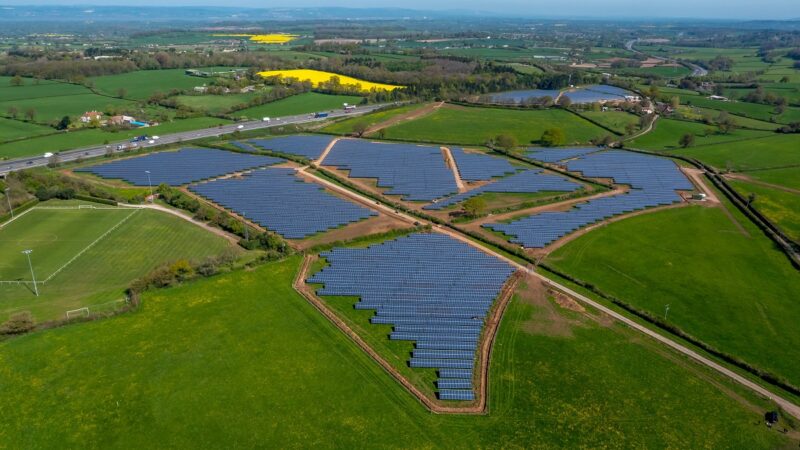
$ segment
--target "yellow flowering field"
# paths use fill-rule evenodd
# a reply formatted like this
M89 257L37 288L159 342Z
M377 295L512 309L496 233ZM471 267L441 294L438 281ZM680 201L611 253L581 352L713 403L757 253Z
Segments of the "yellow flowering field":
M373 90L381 90L390 91L403 87L401 86L370 82L339 74L321 71L306 69L296 69L292 70L280 70L260 72L261 77L268 77L279 76L285 78L295 78L303 81L310 80L315 88L321 83L327 82L334 76L338 77L342 85L352 85L359 86L362 92L369 92Z
M285 34L280 34L277 33L273 34L260 34L256 35L252 34L214 34L213 37L249 37L249 40L257 43L274 44L283 44L291 41L297 38L299 35Z

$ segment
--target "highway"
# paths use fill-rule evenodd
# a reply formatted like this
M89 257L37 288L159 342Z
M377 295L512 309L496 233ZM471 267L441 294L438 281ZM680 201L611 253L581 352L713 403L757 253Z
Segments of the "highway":
M272 119L269 123L260 120L235 123L218 127L183 132L165 135L159 135L159 139L152 144L145 142L136 143L136 148L145 148L185 142L204 138L217 137L239 131L250 131L294 124L299 124L322 121L327 119L348 116L361 115L389 105L390 104L378 104L374 105L360 106L355 110L347 112L343 110L330 111L327 118L316 118L311 114L305 114ZM109 152L120 153L132 148L132 143L128 141L120 141L109 144L75 149L57 153L59 163L89 158L100 157ZM0 178L10 172L35 167L46 166L52 159L48 157L44 157L44 153L48 150L43 149L41 155L4 161L0 161ZM153 135L158 135L158 127L142 128L142 134Z
M691 77L702 77L708 75L708 71L699 65L687 62L682 62L687 66L692 69ZM633 47L636 42L638 42L638 39L634 39L624 42L625 49L634 53L645 54L635 49ZM677 61L661 57L649 55L646 56L657 59L667 62L673 63L677 63Z

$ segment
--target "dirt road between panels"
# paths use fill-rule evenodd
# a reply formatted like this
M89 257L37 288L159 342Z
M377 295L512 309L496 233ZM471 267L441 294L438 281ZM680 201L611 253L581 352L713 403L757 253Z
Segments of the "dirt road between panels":
M452 155L452 153L448 147L440 147L446 164L450 170L451 170L458 189L459 193L463 193L467 191L463 181L460 176L458 168Z
M376 133L381 130L405 121L415 120L425 116L433 112L443 106L445 102L435 102L437 103L432 103L404 114L393 117L383 122L373 125L365 131L364 136L367 136Z

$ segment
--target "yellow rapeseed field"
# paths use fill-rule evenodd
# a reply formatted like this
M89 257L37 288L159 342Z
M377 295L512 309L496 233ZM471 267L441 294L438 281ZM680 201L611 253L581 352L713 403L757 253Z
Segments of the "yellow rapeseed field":
M371 82L333 73L307 69L297 69L293 70L279 70L262 72L258 73L263 77L268 77L279 76L285 78L295 78L303 81L310 80L315 88L321 83L329 81L334 76L338 77L341 85L350 85L359 86L362 92L369 92L373 90L379 90L390 91L403 87L400 86Z
M297 38L297 35L287 34L279 34L262 34L258 35L250 34L214 34L213 37L249 37L249 40L257 43L274 44L283 44L291 41Z

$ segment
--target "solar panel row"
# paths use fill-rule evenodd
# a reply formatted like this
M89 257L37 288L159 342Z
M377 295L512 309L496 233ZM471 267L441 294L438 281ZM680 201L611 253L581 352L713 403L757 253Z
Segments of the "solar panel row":
M137 186L159 185L163 183L173 186L177 186L213 178L228 174L281 163L286 161L268 156L252 155L213 149L197 148L186 148L173 152L154 153L139 157L124 159L78 169L75 171L92 173L103 178L120 179Z
M308 183L297 177L294 169L282 168L268 168L254 171L240 178L228 178L190 186L192 191L254 222L287 238L298 239L377 215L375 212L329 194L321 187L312 183Z
M390 339L415 341L415 350L408 364L412 367L424 367L463 370L447 374L439 374L443 378L466 378L470 385L453 400L461 400L464 395L474 399L471 383L471 377L478 341L486 314L508 278L513 272L513 267L468 245L443 235L419 233L365 248L336 248L320 255L328 260L329 265L308 279L308 283L319 283L324 286L317 292L322 295L359 296L358 309L376 309L372 322L393 325Z
M460 148L451 148L450 151L454 159L460 176L462 180L470 182L490 180L496 177L501 177L515 172L516 168L503 158L496 157L481 153L468 153Z
M266 150L298 156L313 160L318 158L334 138L322 135L292 135L267 139L258 139L250 140L249 143Z
M348 171L351 178L374 178L378 180L377 185L382 188L388 188L386 194L402 196L404 200L417 201L431 201L457 192L457 187L451 171L446 166L439 147L422 146L406 144L387 144L360 140L347 139L338 141L326 158L324 164Z
M537 169L530 169L501 179L460 194L454 195L426 206L422 209L433 210L439 210L484 193L532 193L552 191L557 192L571 192L579 189L580 185L559 176L544 173Z
M512 242L531 248L542 248L568 234L588 225L610 218L614 216L648 208L667 205L682 201L676 190L693 190L693 185L671 160L637 153L620 151L609 151L585 155L566 164L570 171L581 171L586 177L613 178L616 184L627 184L632 188L628 193L595 199L579 204L567 211L545 212L530 216L508 223L492 223L483 226L501 232L513 237Z

